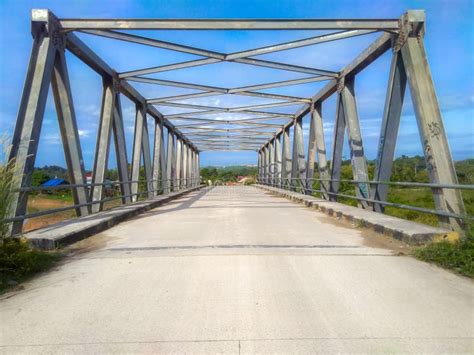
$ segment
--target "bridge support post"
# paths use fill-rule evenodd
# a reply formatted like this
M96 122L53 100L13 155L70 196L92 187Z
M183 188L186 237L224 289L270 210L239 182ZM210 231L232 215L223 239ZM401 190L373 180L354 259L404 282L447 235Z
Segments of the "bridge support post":
M153 172L152 176L153 182L153 188L154 192L153 195L157 197L159 190L163 188L163 178L164 156L163 145L164 147L163 138L163 128L161 120L155 120L154 144L153 155L153 164L152 168Z
M176 143L176 171L175 175L176 183L174 187L174 191L177 191L181 189L181 185L182 159L182 140L178 137L177 136Z
M257 177L258 183L261 183L261 149L257 151Z
M143 128L142 135L143 133L142 144L144 168L146 182L146 186L147 196L149 199L154 197L152 178L153 180L151 157L149 138L148 124L147 123L146 106L144 112Z
M282 188L286 188L288 185L288 180L291 176L292 167L292 163L290 143L290 128L286 127L282 132L282 180ZM290 188L291 186L291 180L290 182Z
M344 111L342 106L342 102L341 93L338 93L337 100L336 113L336 117L334 126L333 137L332 149L331 168L331 175L330 192L333 193L329 196L331 201L337 201L337 197L335 194L339 192L341 170L343 147L344 138L345 122Z
M51 23L51 19L47 16L33 16L32 25L33 44L26 78L11 147L9 154L9 161L15 162L15 175L12 188L17 189L30 186L31 176L33 171L46 102L53 69L56 48L52 45L51 33L47 28ZM20 216L26 214L28 192L15 192L12 203L11 212L13 216ZM19 234L22 229L23 221L14 221L11 230L12 234Z
M274 172L275 176L275 184L276 188L281 186L282 164L282 159L281 136L275 136L274 141L274 148L275 164L275 168Z
M306 188L312 190L314 173L314 165L317 156L318 164L318 169L320 181L320 186L321 194L324 199L328 199L327 191L328 191L329 176L327 164L326 151L324 136L324 131L322 117L321 102L317 102L311 105L310 116L310 121L308 149L306 178L307 182Z
M146 190L149 198L153 197L152 187L150 186L152 178L151 163L149 140L148 129L145 104L136 106L136 115L134 139L132 161L131 173L132 187L133 201L137 201L138 197L138 189L139 185L138 181L140 177L140 166L141 156L143 156L144 168L146 183Z
M195 153L195 162L196 180L196 186L199 186L200 184L200 160L199 153L197 150Z
M268 165L267 160L268 156L267 152L266 145L262 148L263 166L263 183L266 184L268 183L267 178L268 175L267 172Z
M188 187L187 180L187 158L188 148L187 144L183 141L182 154L183 158L182 159L182 182L181 186L182 188L186 188Z
M87 204L89 200L88 194L88 190L85 179L83 159L78 132L76 119L65 56L64 48L56 50L56 56L52 79L52 85L53 93L65 155L69 179L70 183L74 185L84 185L72 188L74 205ZM77 216L84 216L90 214L90 206L85 205L76 208L76 212Z
M302 193L306 193L306 184L305 180L306 174L306 163L304 153L303 128L302 130L302 118L296 119L293 128L294 128L293 151L292 167L291 172L291 184L295 189L298 185L298 180L300 184L302 189Z
M172 149L173 151L171 163L172 163L172 170L171 168L172 174L171 178L172 180L172 186L170 191L176 191L178 190L177 186L178 180L178 176L177 165L178 157L177 152L179 144L179 138L177 135L173 134L173 144Z
M188 187L193 187L194 185L194 176L192 160L193 158L193 150L190 145L188 151L188 158L187 162L188 166L188 179L189 179L188 183Z
M194 186L198 186L199 182L199 170L197 162L198 162L197 155L198 154L195 150L194 152L193 157L193 166L195 182L194 181Z
M369 181L367 163L365 157L360 127L359 119L357 111L354 87L354 75L349 78L346 77L344 86L342 89L341 95L345 121L347 128L351 158L352 171L354 180L363 181L362 183L358 183L355 188L357 197L366 199L369 198L370 189L367 181ZM358 206L365 209L369 207L369 202L362 200L358 200Z
M389 181L391 176L393 161L398 133L401 114L406 86L406 76L402 58L399 52L395 52L392 57L384 111L380 135L374 181ZM374 199L380 201L386 201L388 193L388 185L375 184L371 190L371 194ZM374 211L381 212L385 211L383 205L374 203Z
M112 78L107 77L103 77L103 92L101 110L95 155L92 177L92 183L94 184L91 189L91 201L96 202L92 206L92 212L94 213L102 210L103 206L103 202L98 202L102 200L104 195L104 187L105 177L108 161L111 131L114 111L115 97Z
M423 42L425 16L423 11L410 11L402 16L402 32L406 33L407 38L401 49L402 58L406 71L412 99L414 104L415 112L429 175L432 183L441 184L458 184L457 178L439 106L434 87ZM460 189L432 188L437 211L438 210L459 214L465 214L465 210ZM465 226L461 220L456 218L440 216L439 220L442 227L450 227L456 230L463 230Z
M269 157L270 162L269 167L269 182L271 186L274 186L275 182L275 139L271 140L268 147L269 149Z
M120 97L120 93L117 87L115 91L115 96L114 117L112 125L112 129L114 137L115 148L118 172L118 176L121 183L120 185L120 189L122 196L122 203L128 203L132 201L131 188L129 181L128 163L123 120Z
M174 140L174 136L173 132L169 129L168 128L167 149L166 170L166 185L165 183L166 188L165 193L167 193L171 192L171 188L173 172L173 158Z
M314 126L314 133L316 149L316 154L318 162L318 169L320 180L320 188L323 192L321 194L324 199L329 199L327 192L329 191L330 177L328 167L327 158L326 147L322 115L322 103L319 101L312 105L313 109L311 113L312 117L312 123Z
M193 185L193 177L192 164L191 164L193 156L193 151L191 147L192 146L188 146L188 187L192 187Z

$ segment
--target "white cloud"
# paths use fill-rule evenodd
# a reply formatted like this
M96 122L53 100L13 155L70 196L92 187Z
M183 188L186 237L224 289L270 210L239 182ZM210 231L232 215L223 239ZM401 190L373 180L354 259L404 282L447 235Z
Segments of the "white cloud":
M79 137L83 137L86 138L90 136L90 131L88 130L84 130L78 129L78 131Z

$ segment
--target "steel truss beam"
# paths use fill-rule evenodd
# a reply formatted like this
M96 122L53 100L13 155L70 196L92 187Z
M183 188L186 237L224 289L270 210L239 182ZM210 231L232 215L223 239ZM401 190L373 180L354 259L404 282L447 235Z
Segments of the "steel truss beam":
M425 15L423 11L411 11L402 16L402 21L405 25L404 31L409 34L405 43L401 48L402 57L407 76L424 153L431 183L457 185L458 181L453 162L443 122L428 63L423 41ZM433 188L433 193L436 209L463 215L466 213L461 193L459 189ZM440 225L457 230L463 230L465 226L462 220L440 216Z
M250 19L223 19L219 20L197 19L190 20L184 19L162 19L158 20L154 19L69 19L65 18L59 20L63 29L68 30L95 29L141 30L254 30L353 30L357 29L364 30L384 30L397 31L399 27L398 19L379 19L375 20L369 19L326 19L322 20L302 19L260 19L256 20Z
M227 61L291 71L320 75L327 75L337 77L338 73L326 70L305 67L250 58L249 57L312 45L366 34L374 32L374 30L355 30L338 32L277 45L264 47L246 51L227 54L210 51L177 44L134 35L111 31L83 30L84 33L145 45L197 55L205 56L206 58L161 66L130 71L119 74L119 78L126 78L137 75L143 75L172 70L182 69L197 66L217 63L223 61Z
M403 62L400 52L395 52L392 57L384 111L377 155L374 181L389 181L391 176L393 161L398 133L407 79ZM376 184L371 191L372 198L381 201L386 201L388 193L388 185L382 185ZM383 212L385 208L380 204L374 204L374 210L378 212Z
M437 184L457 185L457 179L429 69L423 44L424 22L424 11L410 11L403 15L400 21L403 30L397 39L390 33L384 34L351 63L342 70L338 81L331 81L313 97L311 105L303 106L295 116L295 119L289 122L277 133L276 137L282 134L309 111L313 113L312 125L316 124L319 120L316 108L337 90L339 91L331 163L331 180L330 189L334 194L339 188L340 170L344 132L347 125L352 165L355 180L368 181L368 177L355 101L353 82L355 75L376 59L394 44L394 56L392 61L377 162L375 181L389 180L407 77L409 82L422 142L424 149L431 182ZM466 214L459 189L435 188L433 192L437 209L460 215ZM461 219L440 216L440 224L458 230L465 228ZM387 194L387 185L376 184L371 194L373 199L385 202ZM308 164L314 164L314 153L316 148L314 138L315 132L311 130L308 154ZM370 197L367 183L360 183L356 185L356 196L364 198ZM383 211L381 204L374 203L375 211ZM367 202L360 200L359 204L367 208ZM259 148L264 152L267 148L267 144ZM323 196L328 196L324 193L326 187L322 186ZM317 120L313 121L315 111ZM334 199L336 195L331 195L330 199ZM321 172L321 178L326 179ZM295 132L299 127L295 126Z
M67 33L65 40L67 49L92 69L102 76L108 77L111 80L119 75L99 57L75 35L72 33ZM141 104L146 103L146 99L129 84L125 81L120 81L116 80L119 91L136 104ZM146 105L147 113L151 115L156 120L163 120L163 125L167 128L175 131L176 134L187 141L187 143L193 146L191 142L184 137L179 131L174 129L174 125L167 120L156 108L151 105Z
M297 79L274 82L235 88L228 88L216 87L204 85L182 82L159 79L133 76L126 79L130 81L151 84L174 87L206 91L217 93L226 94L245 93L260 90L297 85L329 80L334 78L330 76L320 76Z

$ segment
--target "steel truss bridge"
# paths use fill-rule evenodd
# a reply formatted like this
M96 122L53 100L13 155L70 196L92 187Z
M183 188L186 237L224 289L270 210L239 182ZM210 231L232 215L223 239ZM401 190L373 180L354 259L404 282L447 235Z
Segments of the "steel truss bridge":
M324 199L336 201L339 196L355 198L360 208L382 212L386 205L412 209L438 215L441 226L457 230L463 229L467 218L460 189L473 189L458 183L424 47L425 25L424 11L407 11L399 19L270 20L98 19L59 19L49 10L38 9L32 11L31 25L33 45L10 154L17 167L16 193L11 220L13 234L21 233L24 220L59 210L26 214L28 193L34 190L31 183L48 91L51 84L69 176L75 211L79 217L102 211L105 201L104 188L110 142L113 136L119 175L120 199L123 204L133 203L141 196L151 200L158 195L199 186L199 156L202 151L255 151L258 156L258 183L295 190L308 194L316 192ZM233 53L216 52L132 34L133 30L325 30L326 34ZM103 92L91 186L86 184L82 152L77 125L65 51L69 51L102 77ZM357 75L388 50L392 55L374 179L369 179L354 88ZM275 69L275 74L284 71L308 74L304 79L277 81L242 87L217 87L194 83L158 79L149 75L224 62ZM407 83L410 89L430 179L429 184L389 183L401 114ZM81 33L199 56L199 59L123 72L117 72L95 53L76 34ZM339 71L259 59L260 55L316 45L328 42L345 40L378 32L379 37L366 49ZM426 186L432 189L436 210L431 210L386 202L389 184ZM237 107L209 106L186 103L186 100L221 95L248 96L260 99L262 103ZM322 104L333 95L338 96L331 156L327 157L322 117ZM121 101L123 95L136 104L136 114L132 158L127 157ZM346 134L350 148L355 196L346 196L339 193L343 147ZM311 97L299 97L267 92L265 90L321 81L327 82L325 86ZM146 97L133 87L134 82L188 89L191 93L165 97ZM306 117L310 121L308 151L304 152L303 121ZM163 106L191 110L183 113L164 115L159 111ZM275 109L298 104L302 107L293 114L275 112ZM140 189L139 172L142 158L146 182L144 189ZM147 119L154 120L154 142L149 141ZM232 119L220 119L217 115L232 114ZM313 189L313 181L320 181L320 189ZM294 135L290 147L290 132Z

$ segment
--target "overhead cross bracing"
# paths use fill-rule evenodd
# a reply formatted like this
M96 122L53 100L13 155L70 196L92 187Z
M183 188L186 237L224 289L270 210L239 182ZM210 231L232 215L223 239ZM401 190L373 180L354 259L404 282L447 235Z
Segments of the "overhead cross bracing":
M405 91L409 85L436 206L430 213L438 215L443 226L461 229L465 211L424 48L425 16L422 10L410 10L397 19L235 19L205 20L169 19L60 19L49 10L32 10L33 49L10 154L18 165L17 193L13 209L14 232L19 233L26 213L27 192L30 185L49 87L51 83L74 198L76 213L81 216L100 211L104 201L104 187L110 143L114 139L122 203L134 202L142 193L149 198L199 184L200 151L255 151L258 158L258 179L260 183L312 192L313 181L320 183L322 198L333 200L338 198L345 136L347 131L357 203L360 207L382 212L387 202L387 194ZM103 77L103 92L91 186L85 184L82 154L65 56L66 49ZM392 58L378 149L374 181L370 181L357 109L355 79L358 74L390 49ZM351 41L367 40L368 46L345 66L339 67L339 55L335 64L330 54L306 55L299 51L293 64L278 57L301 49L310 54L311 50L329 44ZM236 49L233 40L219 44L207 35L205 45L194 45L195 36L172 38L167 32L197 31L201 34L237 31L241 39L247 40L257 32L269 38L265 44ZM331 156L327 156L321 106L332 95L337 97ZM121 99L123 95L135 104L132 157L129 172ZM139 46L150 51L145 57L130 50L122 52L93 51L90 41L104 41L123 46ZM280 34L303 30L301 37L274 37L275 30ZM140 193L140 168L143 164L145 175L145 191ZM109 63L119 57L128 65L120 70ZM306 116L309 120L306 155L303 120ZM203 68L212 68L203 75L189 75ZM154 131L148 129L148 118L152 118ZM174 55L163 62L164 53ZM230 66L232 75L221 69ZM218 44L227 50L218 50Z
M154 106L161 111L165 108L190 109L177 113L163 115L169 120L187 137L198 129L222 137L221 144L205 144L205 140L198 141L194 139L194 143L199 150L233 150L237 147L245 150L259 148L256 144L251 145L243 140L239 141L238 136L230 138L229 133L239 129L270 127L275 128L265 136L270 139L278 129L283 127L285 123L294 119L294 113L274 111L278 108L285 108L302 104L308 107L311 102L311 97L299 97L264 91L266 90L326 81L336 79L340 72L309 66L303 66L255 58L261 55L275 53L374 33L381 30L395 30L392 19L382 23L358 21L346 23L347 29L340 28L341 22L336 25L336 31L306 38L230 53L218 52L157 39L103 28L96 22L90 22L86 25L74 29L79 32L91 35L199 56L203 58L163 65L126 71L118 73L119 78L133 83L141 83L199 91L178 95L147 98L147 103ZM201 66L207 66L224 62L235 63L247 66L272 68L277 79L280 70L309 75L308 77L286 80L280 80L237 87L218 87L205 84L206 78L202 78L203 83L159 79L149 75ZM261 101L248 105L239 106L207 105L188 102L199 98L220 97L224 96L255 97ZM247 21L230 21L227 27L220 29L234 29L259 28ZM202 29L222 25L213 21L206 23L202 21L192 24L183 20L183 29L194 28L199 24ZM295 29L296 21L277 21L271 25L280 30ZM311 29L316 30L324 29L332 22L322 23L302 21L298 28L304 23ZM126 19L117 29L144 29L136 24L129 24ZM146 28L153 25L144 20L142 24Z

